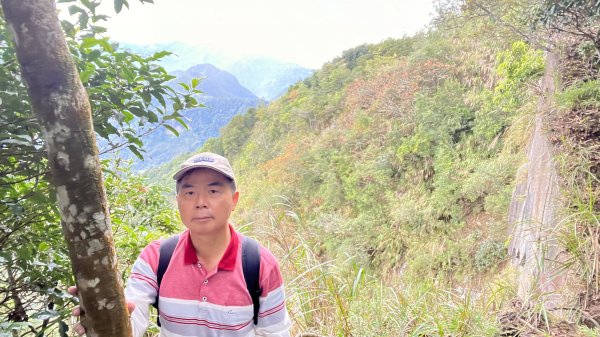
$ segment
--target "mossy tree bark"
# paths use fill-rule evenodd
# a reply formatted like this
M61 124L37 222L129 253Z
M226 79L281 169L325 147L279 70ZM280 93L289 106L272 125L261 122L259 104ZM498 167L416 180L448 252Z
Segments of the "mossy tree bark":
M60 26L56 8L53 0L1 0L6 21L12 34L23 78L28 86L28 91L34 113L40 122L47 146L47 155L60 209L62 226L68 247L85 317L82 322L86 328L88 336L114 337L131 336L131 332L123 289L117 270L117 262L112 240L112 234L97 148L92 124L91 107Z

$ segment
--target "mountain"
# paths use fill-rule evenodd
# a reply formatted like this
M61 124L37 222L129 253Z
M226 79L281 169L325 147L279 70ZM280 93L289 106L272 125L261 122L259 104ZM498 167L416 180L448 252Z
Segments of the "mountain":
M236 76L241 84L260 98L270 101L284 94L289 86L310 76L314 71L295 64L287 63L265 57L238 57L215 51L203 46L194 46L177 42L148 45L120 44L125 48L144 55L149 55L156 52L164 50L174 53L163 58L160 63L168 72L186 69L197 64L209 63Z
M289 86L310 76L313 71L294 64L278 62L268 58L252 57L238 60L225 65L223 68L226 69L237 77L241 84L250 89L259 97L269 101L273 100L284 94Z
M317 335L336 336L599 336L600 306L598 255L600 204L600 155L600 79L596 51L578 52L591 44L561 29L551 36L553 47L530 41L513 29L534 29L521 20L532 12L528 9L516 14L512 3L502 15L486 17L478 6L460 8L466 13L447 13L434 32L350 49L270 103L233 118L221 131L220 137L208 140L202 149L224 154L233 163L241 196L232 221L266 243L282 262L290 311L295 313L296 324ZM527 35L538 39L547 34L546 26ZM560 311L564 308L584 313L581 319ZM554 3L548 3L549 16L559 11ZM508 23L497 22L496 16L508 19ZM167 170L173 173L175 162Z
M200 79L199 89L203 92L201 99L206 96L224 98L232 98L255 99L258 97L245 87L241 85L237 78L229 72L221 70L210 64L198 64L184 71L174 71L170 73L177 77L168 84L175 87L180 82L189 83L194 78Z
M170 81L169 85L174 88L178 87L180 82L189 83L193 77L201 79L198 87L203 93L196 97L205 107L186 110L183 114L189 130L177 123L170 123L179 133L179 138L164 128L160 128L142 138L145 150L144 161L138 161L131 153L123 152L121 156L134 159L134 169L141 170L167 162L180 154L189 152L201 147L208 138L218 136L220 129L224 126L236 115L244 113L250 108L258 106L264 102L246 88L241 85L233 75L210 64L200 64L183 71L175 71L171 73L177 77Z

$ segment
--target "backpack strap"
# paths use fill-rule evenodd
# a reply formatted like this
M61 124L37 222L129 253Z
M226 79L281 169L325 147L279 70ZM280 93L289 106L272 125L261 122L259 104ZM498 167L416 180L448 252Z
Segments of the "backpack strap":
M254 315L253 317L254 323L256 326L258 319L258 315L260 303L259 302L259 297L262 292L262 288L260 288L259 274L260 272L260 248L257 241L249 237L243 236L242 247L242 262L244 278L246 283L247 289L252 299L254 311Z
M179 240L179 233L164 240L161 243L159 250L159 261L157 269L157 292L155 300L152 306L158 310L158 304L160 288L161 282L164 275L169 264L175 248ZM160 326L160 315L157 315L157 325Z

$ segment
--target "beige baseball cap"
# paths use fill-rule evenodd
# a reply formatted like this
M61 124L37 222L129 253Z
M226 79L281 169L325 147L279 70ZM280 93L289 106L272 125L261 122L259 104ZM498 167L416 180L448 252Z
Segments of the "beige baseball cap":
M183 162L178 172L174 174L173 179L178 182L188 171L198 168L209 168L221 173L235 182L235 178L232 167L229 162L225 157L209 152L202 152L204 153L197 154L189 158Z

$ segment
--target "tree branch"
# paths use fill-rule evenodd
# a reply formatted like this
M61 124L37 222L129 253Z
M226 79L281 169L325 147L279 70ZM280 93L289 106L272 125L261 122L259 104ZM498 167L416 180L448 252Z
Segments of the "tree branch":
M477 1L471 1L474 5L485 13L491 18L495 21L504 26L507 27L515 33L523 38L524 40L538 48L546 51L550 51L549 47L544 46L524 33L516 27L508 23L499 17L490 10L481 4Z

